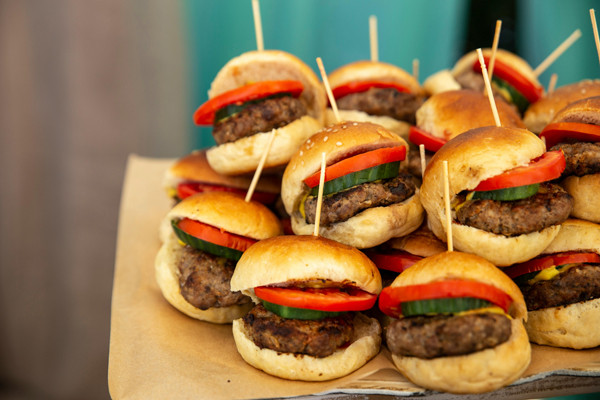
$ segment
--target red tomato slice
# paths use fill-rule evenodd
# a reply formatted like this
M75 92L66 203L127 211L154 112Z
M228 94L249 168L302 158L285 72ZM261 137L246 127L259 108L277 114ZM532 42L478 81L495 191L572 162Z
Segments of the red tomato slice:
M194 120L197 125L213 125L215 112L224 107L230 104L236 103L240 104L247 101L254 100L280 93L289 93L294 97L298 97L303 90L303 86L300 81L288 80L282 80L278 81L264 81L248 84L226 92L219 95L209 100L200 106L194 113Z
M507 82L523 95L531 104L539 100L543 94L543 87L539 86L532 82L522 75L515 69L504 63L496 58L494 66L493 75ZM481 67L480 63L477 59L473 67L474 71L481 73ZM487 67L489 64L489 57L484 57L484 61Z
M404 302L421 300L466 297L472 297L486 300L498 306L507 312L513 299L510 296L494 286L480 282L464 280L446 280L425 284L413 285L401 287L385 287L379 297L379 307L384 314L394 317L398 317L402 314L400 304Z
M177 197L182 200L196 193L220 191L223 192L229 192L237 194L245 198L247 192L246 190L219 185L196 182L182 182L177 187ZM252 200L268 205L272 204L276 201L278 194L266 192L255 191L252 196Z
M447 141L447 140L435 136L415 126L411 126L409 129L409 140L413 143L417 145L424 145L425 149L433 152L437 152Z
M424 257L417 256L401 250L390 249L382 252L374 251L368 251L364 253L375 263L378 268L400 273L402 272Z
M224 231L220 229L204 223L186 218L184 218L177 223L178 227L186 233L202 240L218 245L241 251L244 251L253 244L257 242L257 240L252 239Z
M403 146L389 147L377 149L356 155L342 160L330 166L326 167L325 172L325 182L335 179L348 174L386 163L405 160L406 154L406 148ZM311 188L315 187L319 184L320 176L320 170L305 179L304 182Z
M572 122L560 122L558 123L552 123L546 126L539 135L541 137L545 137L547 149L559 143L571 140L571 141L588 142L600 142L600 126L596 125Z
M342 290L335 288L324 288L320 289L310 288L288 288L261 286L254 289L256 296L265 301L284 306L305 309L336 312L351 311L360 311L370 309L376 302L377 296L356 288Z
M600 263L600 256L595 253L571 252L564 252L538 258L522 263L516 264L503 270L511 279L532 272L539 271L556 266L575 263Z
M373 87L378 88L393 88L401 92L409 93L412 91L407 87L395 82L375 81L354 81L336 87L332 89L332 93L335 99L343 97L349 94L363 92L368 90Z
M559 177L566 166L564 155L562 151L550 151L545 153L540 157L533 160L526 166L516 167L501 174L487 179L481 182L474 190L477 191L484 191L502 189L549 181Z

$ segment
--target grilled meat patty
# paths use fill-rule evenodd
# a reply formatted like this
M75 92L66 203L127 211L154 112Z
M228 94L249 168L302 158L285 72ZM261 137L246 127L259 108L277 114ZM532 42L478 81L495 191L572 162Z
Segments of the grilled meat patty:
M346 313L337 317L326 318L319 320L303 320L283 318L267 310L260 304L253 308L243 317L243 321L250 337L259 348L268 348L278 352L287 353L304 354L320 358L329 356L342 346L350 341L353 335L353 313Z
M437 357L463 355L494 347L507 341L511 334L511 322L505 315L492 313L483 313L458 316L440 314L433 316L419 316L403 318L399 320L394 320L386 329L386 343L391 352L397 355L429 359Z
M179 282L181 293L185 300L195 307L204 310L214 307L225 307L238 304L245 304L251 302L250 298L238 292L232 292L230 288L230 280L235 268L236 262L226 258L216 256L193 248L189 246L182 246L177 267L180 273Z
M415 124L415 114L417 109L421 106L424 101L424 97L415 95L410 93L401 92L393 88L372 88L363 92L353 93L337 99L337 104L339 109L350 110L359 110L371 115L383 116L387 116L413 124Z
M561 273L549 280L542 280L537 282L532 285L525 284L520 287L522 291L529 311L567 305L596 298L600 298L600 264L580 264L570 268L566 271Z
M216 123L213 128L213 137L218 145L235 141L241 138L283 127L307 114L307 110L304 104L298 99L291 96L282 96L284 97L269 98L263 101L251 104L238 113L222 121Z
M466 225L493 233L508 236L515 236L543 230L547 227L561 223L568 218L573 206L573 199L566 191L556 184L542 183L539 192L535 195L525 199L515 201L469 200L457 211L456 217L460 223ZM463 201L464 195L458 200Z
M552 147L551 150L562 150L564 154L566 163L566 167L561 176L564 177L574 175L579 177L590 174L600 173L600 143L579 142L581 143L561 143Z
M414 176L403 172L396 177L380 181L369 182L352 187L346 190L329 195L324 197L321 210L321 218L320 222L322 226L327 226L337 222L342 222L352 217L362 211L368 208L386 206L403 201L415 194L417 180ZM305 201L304 206L307 223L311 224L315 223L317 200L317 196L309 196Z

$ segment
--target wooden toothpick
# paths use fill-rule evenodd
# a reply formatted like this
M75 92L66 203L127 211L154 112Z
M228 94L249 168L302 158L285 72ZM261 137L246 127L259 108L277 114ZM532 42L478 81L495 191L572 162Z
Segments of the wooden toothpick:
M422 177L423 179L424 175L426 167L425 148L423 144L420 144L419 147L420 152L421 170Z
M370 47L370 51L371 61L378 62L378 39L377 22L377 18L374 14L369 17L369 27Z
M495 29L495 33L492 48L492 52L490 58L488 73L488 76L490 80L492 79L494 66L495 65L495 61L498 45L502 22L501 20L497 20Z
M322 205L323 191L323 187L325 179L325 173L326 163L325 159L326 153L322 151L321 169L320 174L318 194L317 201L317 205L315 219L315 225L314 229L313 236L319 236L319 230L321 211Z
M555 73L554 72L551 76L549 83L547 92L549 94L553 92L556 86L557 80L557 74Z
M341 120L335 99L332 92L324 67L323 63L320 57L316 59L326 91L335 117L337 122L341 122Z
M413 59L412 66L413 77L417 80L418 83L419 79L419 59L415 59L417 58Z
M479 59L485 84L488 97L496 125L497 127L501 127L501 123L499 117L496 105L489 78L487 72L481 48L477 48L477 52Z
M535 77L538 77L561 55L581 36L581 32L578 28L541 63L538 67L534 69L533 73Z
M263 169L267 157L269 153L276 134L276 129L272 129L267 146L263 152L258 166L256 170L245 198L245 201L248 202L250 201L259 179Z
M443 161L444 177L444 199L446 215L447 231L447 239L448 251L451 252L453 251L452 223L450 206L449 191L448 161L446 160Z
M257 44L257 51L264 51L264 44L263 37L261 20L260 11L258 0L252 0L252 4L254 20L256 40Z
M599 61L600 63L600 42L595 14L595 13L594 9L590 9L590 14L592 25L594 37L598 55Z

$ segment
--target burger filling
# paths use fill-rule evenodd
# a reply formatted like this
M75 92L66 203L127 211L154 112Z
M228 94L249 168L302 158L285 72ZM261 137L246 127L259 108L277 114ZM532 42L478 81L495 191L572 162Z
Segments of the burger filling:
M593 143L587 142L580 142L578 143L561 143L552 147L551 150L562 150L564 154L566 163L566 167L561 177L571 176L572 175L580 177L586 175L600 173L600 143L598 142Z
M421 106L424 101L424 97L409 93L399 91L393 88L377 88L373 87L366 91L349 94L336 100L338 108L346 110L359 110L371 115L384 116L388 116L398 120L406 121L411 124L415 124L415 114L417 109Z
M235 108L231 109L232 105L227 107L221 112L216 113L213 131L213 135L216 142L219 145L235 141L241 138L283 127L307 114L307 109L300 99L287 95L283 96L278 95L257 101L247 102L240 106L234 105Z

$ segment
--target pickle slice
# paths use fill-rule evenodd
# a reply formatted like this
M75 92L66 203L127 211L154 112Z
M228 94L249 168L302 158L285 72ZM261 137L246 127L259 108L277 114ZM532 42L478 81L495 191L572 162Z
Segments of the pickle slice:
M261 299L263 306L268 310L274 313L283 318L291 319L310 320L316 320L331 317L336 317L345 313L346 312L332 312L297 308L284 306L272 303L266 301Z
M522 113L528 108L530 104L528 100L518 91L511 85L502 79L492 75L492 81L497 87L497 89L510 97L508 100L512 102L518 109Z
M479 199L485 199L501 201L512 201L524 199L530 197L534 195L538 192L540 184L536 182L536 184L527 185L495 190L485 191L477 191L473 192L472 200Z
M424 300L410 301L401 303L401 307L402 315L407 317L411 316L420 315L444 313L456 313L469 310L488 307L493 304L488 301L476 298L468 297L460 297L456 298L430 299Z
M243 252L238 250L218 245L195 237L186 233L177 226L176 220L173 220L171 223L176 235L181 241L195 249L207 252L216 256L222 257L237 261L241 258Z
M323 188L323 195L326 195L339 192L345 189L365 183L383 179L395 178L399 173L400 161L393 162L382 164L369 168L344 175L340 177L324 183ZM309 194L313 196L317 196L319 187L318 185L311 189Z

